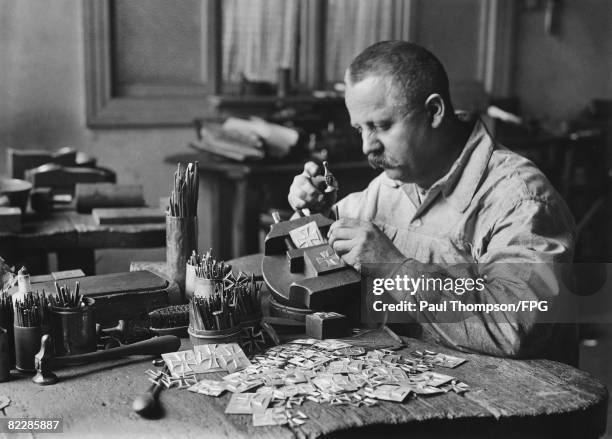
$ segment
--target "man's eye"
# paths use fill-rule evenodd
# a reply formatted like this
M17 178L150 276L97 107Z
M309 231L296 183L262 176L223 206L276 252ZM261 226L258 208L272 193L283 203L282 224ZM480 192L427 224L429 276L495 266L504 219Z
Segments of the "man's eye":
M376 130L380 130L385 131L389 129L390 128L390 124L388 123L378 123L374 125L374 127Z

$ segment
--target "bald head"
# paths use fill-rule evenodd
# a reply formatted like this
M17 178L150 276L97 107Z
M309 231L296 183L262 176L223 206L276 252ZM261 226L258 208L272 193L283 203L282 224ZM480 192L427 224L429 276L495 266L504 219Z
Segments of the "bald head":
M427 97L435 93L439 94L445 101L449 109L451 108L448 77L444 68L441 63L433 54L422 47L415 44L403 41L382 41L369 46L354 59L346 72L345 79L348 85L353 85L369 77L379 77L390 81L389 93L395 104L408 110L412 110L425 105Z

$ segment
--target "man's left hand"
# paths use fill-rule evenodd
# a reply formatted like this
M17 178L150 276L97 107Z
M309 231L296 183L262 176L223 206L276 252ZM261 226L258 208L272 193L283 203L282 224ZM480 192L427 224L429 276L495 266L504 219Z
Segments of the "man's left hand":
M407 259L394 245L390 239L377 227L373 223L349 218L341 218L330 226L328 237L329 243L332 247L345 262L360 271L363 263L400 263Z

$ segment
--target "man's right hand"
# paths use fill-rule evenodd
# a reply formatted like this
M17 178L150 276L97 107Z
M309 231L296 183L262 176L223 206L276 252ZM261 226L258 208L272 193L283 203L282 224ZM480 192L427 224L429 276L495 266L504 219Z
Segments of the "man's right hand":
M333 205L337 199L337 191L330 192L326 194L324 191L326 187L325 179L323 175L323 168L311 161L305 164L303 172L295 177L289 190L288 199L289 203L294 210L303 209L307 208L313 213L323 213L325 216L329 214Z

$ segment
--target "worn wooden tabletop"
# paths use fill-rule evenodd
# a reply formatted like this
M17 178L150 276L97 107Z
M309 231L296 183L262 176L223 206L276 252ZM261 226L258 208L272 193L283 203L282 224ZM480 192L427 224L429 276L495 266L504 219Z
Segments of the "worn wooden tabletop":
M159 397L165 412L160 420L144 420L130 410L133 397L150 386L143 371L152 367L150 358L130 358L59 370L60 383L44 388L31 382L30 377L13 375L13 379L0 385L0 393L13 400L5 412L8 418L63 418L64 436L73 437L94 436L121 437L200 437L215 438L258 437L277 438L338 436L343 437L358 437L373 435L424 437L534 437L597 438L605 431L607 392L604 386L586 373L562 364L544 360L518 361L475 355L461 355L469 360L455 369L439 369L454 376L470 385L472 390L460 396L452 392L440 395L410 399L403 403L382 402L373 407L334 406L306 401L300 408L310 419L301 426L252 427L251 415L224 415L230 396L210 397L175 388L164 390ZM449 353L450 351L412 339L406 339L405 352L427 348ZM182 349L190 348L189 342L184 339ZM221 373L211 373L211 378L219 378Z
M307 400L300 408L310 419L301 426L252 427L251 415L224 415L230 396L210 397L175 388L164 390L160 397L164 415L158 420L144 420L130 410L133 398L150 386L143 371L152 367L150 358L134 357L59 370L60 383L43 388L31 382L30 377L13 375L12 380L0 385L0 394L10 397L12 401L5 414L12 418L61 417L64 423L64 437L158 437L181 438L189 437L262 438L366 437L461 438L473 437L593 438L601 436L606 427L607 390L604 385L585 372L563 364L546 360L519 361L480 355L459 353L414 339L405 338L405 354L422 348L461 356L469 361L454 369L437 369L467 383L472 390L459 396L453 392L428 397L410 398L405 403L381 402L375 407L356 407L341 405L317 404ZM235 260L234 266L256 270L256 257ZM182 349L191 348L190 342L184 339ZM219 378L223 373L210 373L212 379ZM132 266L145 268L145 263Z

